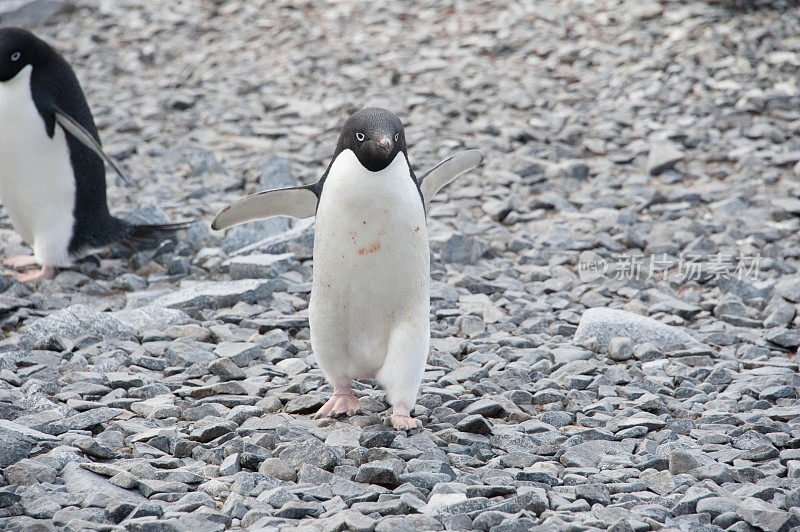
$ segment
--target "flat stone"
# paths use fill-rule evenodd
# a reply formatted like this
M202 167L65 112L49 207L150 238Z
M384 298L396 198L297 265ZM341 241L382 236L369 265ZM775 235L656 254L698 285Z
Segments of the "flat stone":
M677 449L670 452L668 459L669 467L669 472L674 475L688 473L701 465L699 461L694 456L688 452L680 449Z
M278 517L284 517L290 519L301 519L307 517L318 517L323 511L320 505L315 503L309 503L301 501L289 501L281 507L282 508L273 514Z
M109 313L96 312L87 306L78 304L57 311L44 318L37 320L29 326L27 330L20 340L20 345L27 346L32 346L41 339L55 333L62 338L75 339L89 334L93 334L103 337L127 340L136 340L135 331L131 328Z
M310 438L304 441L291 443L282 450L278 457L292 467L297 469L304 464L310 464L325 470L332 470L338 462L338 458L333 448L327 445L315 438Z
M490 399L480 399L465 407L461 412L468 415L480 415L484 417L501 417L505 411L505 410L501 404Z
M223 263L223 266L227 266L232 280L245 279L258 279L275 277L287 271L291 265L296 260L294 253L284 253L275 255L269 254L256 254L235 256Z
M319 410L325 403L326 399L322 397L323 396L308 394L293 398L286 404L284 411L290 414L311 414Z
M235 363L229 358L224 357L209 363L209 371L223 380L242 380L247 377L246 373Z
M203 443L209 442L219 437L237 429L237 425L232 421L217 417L210 416L202 419L196 422L191 433L191 438Z
M390 487L396 487L399 483L399 477L404 468L404 464L401 460L393 459L375 460L374 461L361 465L354 479L356 482L374 484Z
M33 429L5 419L0 419L0 446L3 450L0 454L0 468L4 468L19 461L27 457L36 444L48 444L55 446L58 441L54 436Z
M53 468L40 461L33 459L24 459L3 469L3 475L8 483L14 485L29 485L41 483L54 483L58 472Z
M779 327L770 330L766 335L765 339L784 348L796 349L800 344L800 331L793 329L787 329Z
M634 450L635 442L631 441L626 441L618 442L602 440L594 440L578 444L566 449L560 459L561 463L568 467L597 467L601 460L609 456L629 456Z
M89 456L102 459L110 459L115 457L116 453L108 447L101 444L91 437L83 437L85 438L80 438L72 444L80 449Z
M142 401L130 404L131 411L151 419L164 419L181 416L181 409L174 404L175 398L171 395L158 395Z
M698 501L696 508L698 513L709 513L713 519L726 512L736 512L739 505L739 501L733 498L719 497L710 497Z
M234 362L238 367L247 367L261 355L262 348L255 344L247 342L220 342L214 350L215 354L220 357L227 358Z
M668 471L660 471L656 472L644 472L640 475L640 479L644 482L651 491L663 496L671 493L676 489L676 484L671 473Z
M488 250L488 246L479 239L455 232L446 237L441 237L437 235L431 236L431 248L439 251L441 258L445 263L468 264L475 264L482 255Z
M138 484L138 489L144 496L148 498L157 493L184 493L190 489L185 483L173 481L168 481L148 479L139 479Z
M684 159L683 151L675 143L664 141L651 144L648 155L647 166L648 173L651 175L658 175L671 168L677 163Z
M121 501L126 501L138 504L146 499L139 493L120 488L112 484L104 477L95 473L86 470L82 468L75 462L69 462L64 466L59 475L69 493L87 495L93 493L101 492Z
M57 17L59 14L68 12L75 9L75 4L71 2L60 0L13 0L4 4L0 9L0 20L4 26L33 27L49 21Z
M142 293L138 298L128 297L128 308L136 308L149 304L156 306L177 309L204 308L218 308L231 307L237 302L242 301L249 303L268 298L275 290L283 287L283 281L269 280L245 279L247 280L205 282L197 282L186 286L172 293L158 297L154 300L147 299L147 292Z
M71 430L82 430L107 422L116 417L124 411L122 409L105 407L99 407L61 419L53 421L41 427L41 431L55 435L59 435Z
M616 420L614 424L617 431L627 429L632 427L641 426L645 427L650 430L656 430L664 428L667 425L665 421L657 418L643 417L638 417L634 415L634 416Z
M800 521L795 517L791 516L788 512L781 510L770 504L760 499L750 497L743 500L738 506L737 513L742 519L751 525L759 529L772 532L776 532L789 529L796 526L800 526Z
M586 500L590 505L597 504L608 505L611 501L609 488L602 484L583 484L575 486L575 493L576 497Z
M279 458L267 458L259 465L259 472L281 480L290 481L295 481L296 477L296 470L285 461Z
M492 426L482 415L476 414L470 414L456 424L456 429L465 432L488 435L492 434Z
M607 349L609 340L616 337L629 337L635 346L647 342L651 342L657 345L674 345L693 346L700 343L682 329L666 325L650 318L622 310L606 308L592 308L583 313L573 339L577 343L581 343L593 337L597 339L597 346L601 349Z
M183 325L192 321L190 317L181 310L166 308L156 305L148 305L138 308L126 309L110 313L109 314L124 325L132 329L140 332L154 329L163 330L169 327Z
M616 361L624 361L633 358L633 350L630 338L624 337L617 337L609 339L608 344L609 359Z

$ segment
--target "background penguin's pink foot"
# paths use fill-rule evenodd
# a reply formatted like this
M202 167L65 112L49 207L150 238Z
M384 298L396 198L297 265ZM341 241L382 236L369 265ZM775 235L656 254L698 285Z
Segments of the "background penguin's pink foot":
M360 404L349 385L346 387L334 387L334 391L333 395L320 409L312 418L319 419L325 417L334 417L340 415L354 415L360 408Z
M39 265L33 255L24 255L22 256L18 256L10 257L2 259L2 265L12 268L21 268Z
M38 280L52 278L55 273L55 268L51 266L44 266L42 268L14 274L13 277L19 281L25 283L36 281Z

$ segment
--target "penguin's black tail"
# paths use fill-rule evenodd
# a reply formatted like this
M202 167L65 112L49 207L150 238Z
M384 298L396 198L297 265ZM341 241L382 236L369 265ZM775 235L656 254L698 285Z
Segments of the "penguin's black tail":
M178 222L180 223L158 224L131 224L129 233L122 239L131 242L146 242L160 239L182 230L188 229L192 224L192 222Z
M149 245L162 240L181 230L186 229L191 226L192 222L169 223L163 224L136 224L106 214L99 219L95 217L83 216L77 218L69 248L70 253L76 255L87 249L105 246L116 242L120 242L127 246L136 248Z

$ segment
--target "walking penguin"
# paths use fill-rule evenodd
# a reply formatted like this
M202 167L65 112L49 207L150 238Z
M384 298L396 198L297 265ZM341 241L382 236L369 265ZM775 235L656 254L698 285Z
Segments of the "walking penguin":
M316 216L313 255L313 278L309 315L312 348L322 370L333 387L333 395L317 412L316 417L355 413L360 405L351 388L352 378L376 378L385 389L393 411L388 420L397 430L419 427L420 421L411 416L416 400L429 350L430 266L426 205L440 188L462 173L479 165L483 158L477 150L465 151L441 163L418 180L409 164L404 128L398 117L385 109L370 107L356 112L344 123L331 164L316 184L267 191L248 196L223 209L213 221L212 228L221 229L251 220L282 215L300 218Z

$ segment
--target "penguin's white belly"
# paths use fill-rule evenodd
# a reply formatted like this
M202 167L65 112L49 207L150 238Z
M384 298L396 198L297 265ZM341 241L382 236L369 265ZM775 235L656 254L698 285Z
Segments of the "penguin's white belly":
M8 212L15 229L34 250L34 255L41 264L51 266L66 266L70 264L68 249L74 227L75 184L66 136L62 128L56 124L54 138L47 136L43 119L36 109L31 93L30 85L31 67L27 66L12 80L0 84L0 199Z
M339 154L329 172L324 185L316 216L312 292L309 310L312 345L322 368L331 377L375 377L384 367L392 335L412 336L419 353L408 353L410 366L424 365L429 337L429 309L430 287L428 235L423 205L418 190L409 175L408 164L401 152L385 170L372 173L363 168L353 153L348 150Z

